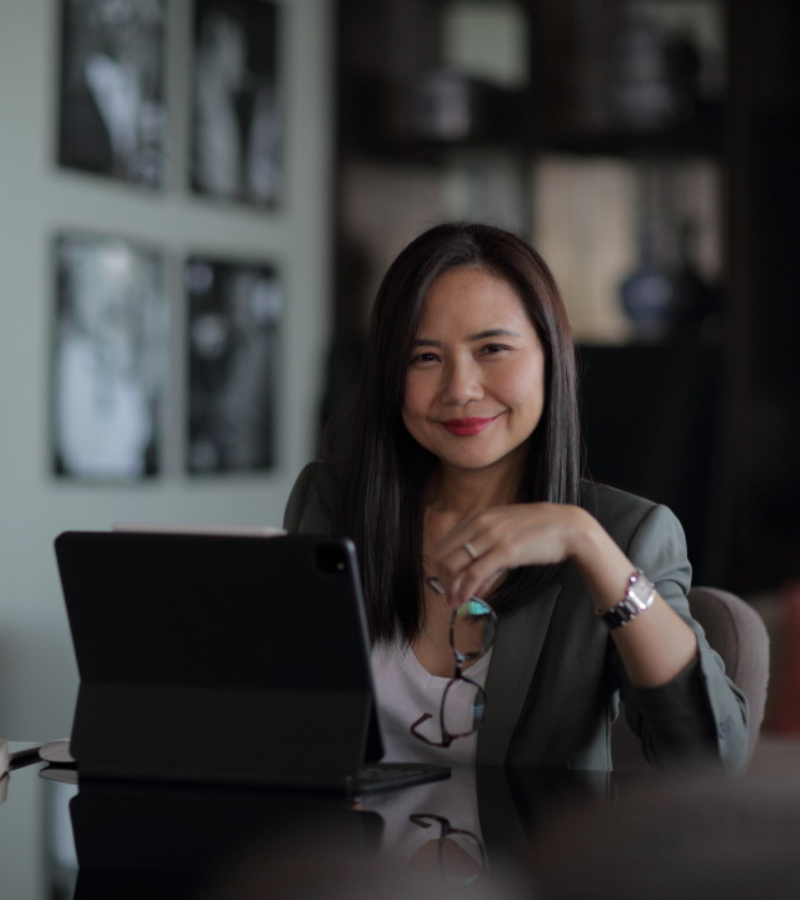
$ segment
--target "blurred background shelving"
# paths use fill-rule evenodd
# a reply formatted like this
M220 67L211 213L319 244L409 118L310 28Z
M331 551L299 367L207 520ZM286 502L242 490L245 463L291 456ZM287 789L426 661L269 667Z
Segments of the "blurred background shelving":
M797 161L797 8L783 0L746 4L722 0L337 0L335 197L333 202L334 322L325 412L355 378L368 309L380 276L399 248L425 227L443 219L470 218L492 221L530 237L551 265L564 294L580 347L588 466L592 475L670 504L685 522L697 579L742 591L777 584L796 573L800 547L800 481L792 450L800 437L798 356L792 346L800 321L792 259L798 207Z

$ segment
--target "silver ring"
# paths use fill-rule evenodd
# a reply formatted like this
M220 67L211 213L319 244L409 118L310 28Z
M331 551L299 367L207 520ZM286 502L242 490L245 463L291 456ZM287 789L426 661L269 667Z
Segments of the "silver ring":
M479 559L479 555L472 544L468 540L462 544L463 547L471 558L474 561Z

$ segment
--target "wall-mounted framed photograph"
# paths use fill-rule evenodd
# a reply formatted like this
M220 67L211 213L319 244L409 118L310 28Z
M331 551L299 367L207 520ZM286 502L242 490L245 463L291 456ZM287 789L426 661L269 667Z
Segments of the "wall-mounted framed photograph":
M275 464L276 424L276 379L278 375L279 326L283 302L281 282L274 266L268 263L252 263L193 256L186 261L184 276L187 301L187 337L188 405L186 467L188 472L197 475L230 472L255 472L269 469Z
M278 58L279 30L282 26L281 4L270 0L194 0L194 53L190 82L193 86L191 140L189 165L191 188L197 194L223 201L230 201L266 208L276 207L282 200L284 177L284 86Z
M61 7L59 109L57 160L61 167L79 170L150 188L159 188L164 184L167 134L167 114L165 94L167 0L59 0Z
M165 387L169 317L162 258L159 252L116 237L64 231L55 238L56 281L51 383L51 424L53 471L59 476L93 482L131 482L158 474L163 441L158 421Z

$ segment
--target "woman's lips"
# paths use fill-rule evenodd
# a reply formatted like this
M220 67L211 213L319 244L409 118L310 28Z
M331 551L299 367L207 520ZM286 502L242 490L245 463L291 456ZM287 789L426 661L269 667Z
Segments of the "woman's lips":
M472 418L456 419L452 419L442 422L443 427L451 433L460 436L471 436L479 434L495 421L499 416L480 418L476 417Z

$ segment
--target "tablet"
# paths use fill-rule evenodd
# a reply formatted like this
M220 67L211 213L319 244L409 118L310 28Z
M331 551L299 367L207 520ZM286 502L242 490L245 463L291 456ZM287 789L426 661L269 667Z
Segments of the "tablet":
M276 526L260 525L232 525L181 523L131 522L122 521L113 523L112 530L116 532L162 534L173 534L231 536L273 537L286 534L284 529Z

